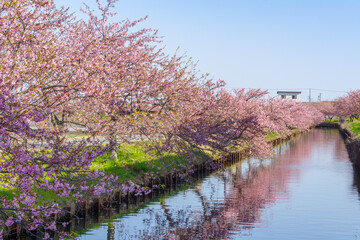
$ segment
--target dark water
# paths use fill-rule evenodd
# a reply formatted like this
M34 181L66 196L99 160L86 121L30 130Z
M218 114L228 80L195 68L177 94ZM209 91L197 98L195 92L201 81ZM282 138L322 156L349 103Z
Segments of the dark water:
M101 239L281 239L360 239L360 217L359 180L348 157L343 141L337 130L314 130L309 133L301 136L278 147L275 159L262 161L255 159L249 159L225 169L217 174L210 175L187 189L179 192L172 196L164 196L140 209L115 220L105 223L94 229L87 230L87 233L80 236L82 240Z

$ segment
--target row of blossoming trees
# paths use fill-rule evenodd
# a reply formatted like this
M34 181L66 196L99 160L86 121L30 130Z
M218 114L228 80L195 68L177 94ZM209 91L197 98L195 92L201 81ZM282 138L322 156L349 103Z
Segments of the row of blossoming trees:
M192 165L194 160L188 151L213 151L226 153L234 146L248 147L254 155L263 156L271 153L271 149L264 139L269 132L287 134L293 128L305 130L323 119L322 114L310 105L268 98L265 91L257 90L224 90L224 81L215 81L199 73L194 63L181 54L167 55L161 47L157 32L151 29L134 30L143 19L134 22L127 20L117 22L112 20L114 0L109 0L102 6L98 0L99 17L87 6L84 11L89 18L77 20L63 8L57 8L51 0L0 0L0 183L2 194L0 205L0 237L16 224L30 233L35 230L44 232L40 237L49 238L48 232L57 231L54 216L62 210L59 204L42 201L44 193L50 192L62 198L84 199L88 196L100 195L119 187L115 176L107 176L102 172L89 170L93 159L109 152L116 158L116 149L134 136L143 138L151 149L156 151L159 156L170 152L185 156ZM68 131L80 128L87 136L74 142L67 139Z
M338 98L331 102L330 101L324 102L319 103L315 105L318 109L322 112L326 119L328 119L332 120L334 117L343 118L343 119L348 118L352 121L356 119L359 119L360 115L360 89L356 90L350 91L348 93L343 96Z

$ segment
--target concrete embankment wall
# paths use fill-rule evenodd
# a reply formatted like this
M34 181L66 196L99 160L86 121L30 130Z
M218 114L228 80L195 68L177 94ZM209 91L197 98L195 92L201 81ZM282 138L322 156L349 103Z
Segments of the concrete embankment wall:
M354 163L355 167L359 169L360 171L360 139L355 137L350 131L346 128L341 127L341 125L337 123L322 123L315 127L320 128L334 128L339 129L340 132L344 139L345 144L348 151L349 156L350 160Z
M341 133L344 138L345 143L347 148L350 159L359 170L360 168L360 139L354 137L354 136L348 129L344 129L340 128L339 129Z

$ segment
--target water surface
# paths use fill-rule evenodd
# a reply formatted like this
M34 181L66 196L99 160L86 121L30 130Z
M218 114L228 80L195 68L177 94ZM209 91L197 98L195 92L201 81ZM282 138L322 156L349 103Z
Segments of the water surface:
M359 177L355 172L349 158L343 141L337 130L320 130L316 129L277 147L277 154L274 158L269 160L247 159L243 161L209 176L199 181L188 188L169 195L161 197L142 208L90 230L79 237L83 240L117 239L274 239L360 239L360 222Z

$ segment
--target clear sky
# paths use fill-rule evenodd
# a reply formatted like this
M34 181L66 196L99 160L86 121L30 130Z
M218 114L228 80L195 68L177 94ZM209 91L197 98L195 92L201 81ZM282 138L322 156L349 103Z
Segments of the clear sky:
M116 4L117 20L126 19L135 20L148 15L149 19L140 26L158 29L168 52L172 53L180 46L180 52L186 52L188 56L199 61L199 68L201 72L208 73L216 79L224 79L227 83L227 88L254 88L271 89L270 94L275 95L277 90L298 90L303 91L302 100L307 102L309 94L308 88L312 88L312 101L317 101L319 94L322 93L322 100L332 99L343 94L347 91L360 88L360 0L197 0L121 0ZM79 10L83 2L96 8L96 0L55 0L56 5L70 7L70 12L75 12L78 17L82 17Z

